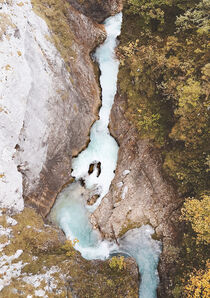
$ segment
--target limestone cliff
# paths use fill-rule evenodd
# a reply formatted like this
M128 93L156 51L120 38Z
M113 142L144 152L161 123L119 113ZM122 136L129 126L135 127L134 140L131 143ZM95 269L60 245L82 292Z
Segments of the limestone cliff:
M2 30L1 35L1 66L2 78L1 85L2 89L1 108L0 114L2 127L1 144L1 204L4 208L9 206L18 209L23 209L22 194L26 203L38 208L41 215L46 215L53 204L56 196L64 184L70 180L71 158L83 149L88 141L90 127L97 117L97 111L100 104L100 91L94 71L90 53L98 43L102 42L105 37L103 26L98 25L69 5L63 6L59 10L57 6L60 1L52 1L52 6L46 6L47 2L33 1L33 8L29 2L5 1L1 5ZM53 14L55 12L55 23L53 24ZM18 171L23 175L23 189L21 176ZM56 14L64 11L60 16Z
M54 202L56 196L62 187L70 179L71 159L72 155L78 154L85 146L88 141L89 129L92 124L96 119L97 110L100 103L100 94L90 57L90 53L96 45L96 40L100 41L103 40L104 34L103 30L93 24L90 20L69 8L68 17L69 25L74 35L75 39L72 44L73 56L69 62L69 74L66 72L64 63L60 68L54 67L54 82L53 91L50 97L47 96L44 98L42 88L39 86L45 84L41 77L42 82L33 85L40 90L40 98L43 98L42 104L46 107L42 109L36 117L43 119L44 115L48 114L47 119L43 121L47 129L47 134L43 131L41 148L47 148L45 161L37 178L37 174L34 182L33 174L34 168L30 162L31 158L34 160L34 156L41 146L37 142L37 138L33 138L29 128L33 121L30 117L24 123L19 142L20 148L19 152L20 158L20 168L24 178L24 198L28 201L39 208L40 212L44 215L48 213ZM34 148L34 155L30 149L30 158L25 156L24 150L27 141L31 148ZM35 97L35 105L41 106ZM29 133L26 143L24 139L28 132ZM36 68L36 61L32 67ZM37 109L32 106L32 110ZM28 108L30 113L30 104Z

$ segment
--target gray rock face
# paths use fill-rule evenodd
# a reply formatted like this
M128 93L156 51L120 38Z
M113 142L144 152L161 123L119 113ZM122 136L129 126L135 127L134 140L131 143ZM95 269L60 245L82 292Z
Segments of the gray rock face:
M101 1L91 0L82 0L84 1L76 0L68 0L69 3L76 9L80 11L87 16L92 18L95 21L100 23L101 22L106 18L111 15L113 15L117 13L122 10L122 0L105 0Z
M70 60L70 74L66 70L64 62L59 58L55 56L50 57L45 50L45 44L39 44L39 50L37 50L36 41L32 35L26 33L25 38L25 56L31 72L31 85L30 90L27 96L27 102L25 116L18 143L16 146L17 151L15 159L19 170L23 176L23 194L25 202L37 208L42 215L46 216L53 204L57 194L65 184L69 181L71 172L71 160L72 156L77 155L86 145L89 139L89 131L92 124L97 118L97 113L100 103L100 91L94 71L92 62L90 57L90 53L105 37L103 26L93 23L90 19L71 8L68 15L69 25L75 36L75 41L72 46L74 54Z
M140 140L135 130L124 118L121 108L121 104L123 104L123 99L118 95L115 100L112 110L110 126L111 133L117 140L120 146L117 167L115 177L112 183L109 194L104 198L99 208L95 211L94 216L102 231L107 237L111 236L113 229L116 236L120 235L123 228L131 223L138 225L149 223L154 227L158 237L169 237L174 234L173 221L173 212L177 209L178 201L173 189L167 181L165 180L161 171L161 161L156 150L145 140Z
M177 209L179 202L173 188L165 179L161 170L161 160L156 150L145 140L140 140L135 130L124 117L124 112L123 107L126 99L118 94L115 99L111 114L110 129L112 134L117 140L120 145L116 173L109 192L92 216L92 222L102 233L107 238L118 237L131 228L138 227L144 224L149 224L154 227L157 237L162 239L163 243L163 253L161 257L160 268L160 274L162 281L160 285L161 297L165 297L166 289L169 285L168 275L173 265L173 260L176 256L177 251L174 245L176 244L177 230L176 224L177 218Z

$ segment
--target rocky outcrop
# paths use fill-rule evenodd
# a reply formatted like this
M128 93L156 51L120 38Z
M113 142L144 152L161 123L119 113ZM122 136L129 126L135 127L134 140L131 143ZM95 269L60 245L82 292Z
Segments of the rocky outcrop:
M68 0L69 3L76 9L80 11L87 16L91 17L95 21L100 23L101 22L106 18L111 15L113 15L121 11L122 9L122 0L82 0L84 1L76 0Z
M98 26L94 25L92 21L74 10L69 8L69 16L68 14L69 25L74 34L76 40L72 46L74 54L69 64L69 75L66 71L64 62L60 67L55 64L53 68L53 79L52 94L43 96L43 91L45 83L42 76L34 76L26 114L23 127L20 135L19 142L18 166L23 176L25 202L38 208L40 213L45 216L50 210L58 193L62 187L70 178L71 160L72 156L77 155L86 145L89 139L89 130L92 124L97 119L97 111L100 104L100 94L90 57L90 53L99 41L103 40L105 35L103 30ZM35 178L33 161L39 159L36 153L45 150L45 159L40 172ZM33 126L34 120L39 121L46 127L45 131ZM37 61L31 61L29 56L28 60L32 73L37 67ZM28 52L32 56L33 50L29 44ZM38 110L40 111L34 115L35 119L29 116ZM42 102L43 109L39 110L40 101ZM26 152L30 149L30 157ZM39 90L38 96L39 100L37 100L37 91ZM31 131L30 127L33 127L33 134ZM41 143L37 142L38 139L42 140ZM41 131L43 134L39 137ZM36 132L36 138L33 137Z
M65 183L69 182L71 170L71 158L79 153L86 145L89 139L89 131L92 124L97 118L97 112L100 105L100 91L90 56L90 52L105 38L105 32L102 25L96 24L89 18L81 14L69 5L65 9L66 19L71 32L71 45L67 59L63 59L54 44L53 35L58 39L61 32L65 40L65 32L58 31L56 37L49 29L44 20L34 13L32 6L28 1L17 4L15 0L8 3L4 3L1 10L4 16L4 29L1 33L2 45L1 59L3 76L0 116L2 125L1 148L1 156L0 181L3 186L1 190L1 207L12 207L18 210L23 209L22 194L26 203L37 208L44 217L50 211L57 194ZM46 17L51 16L52 11L46 11ZM21 176L20 171L23 179L23 189Z
M173 225L170 224L171 216L176 209L178 203L173 189L164 178L161 171L161 161L156 150L145 140L140 140L134 128L131 127L123 117L123 110L121 110L121 97L117 95L112 111L110 126L111 133L117 140L120 146L117 166L114 179L109 193L103 200L101 205L94 214L102 230L106 236L112 234L112 227L116 236L121 235L123 228L127 226L130 222L138 224L148 223L155 227L156 231L158 237L169 236L174 233Z
M108 195L103 199L101 204L92 216L92 222L102 233L106 238L119 237L124 234L127 230L135 227L139 227L143 224L149 224L155 229L156 237L162 239L163 243L163 251L160 264L160 277L162 281L160 285L160 297L170 297L163 295L168 295L167 288L170 284L169 279L173 270L173 261L176 256L177 251L176 247L177 229L176 225L177 215L177 210L179 202L173 188L164 177L161 168L161 160L157 150L152 147L148 141L140 139L135 130L124 116L124 108L126 98L118 94L115 99L111 114L110 129L112 134L119 143L119 151L118 160L115 177L113 181Z

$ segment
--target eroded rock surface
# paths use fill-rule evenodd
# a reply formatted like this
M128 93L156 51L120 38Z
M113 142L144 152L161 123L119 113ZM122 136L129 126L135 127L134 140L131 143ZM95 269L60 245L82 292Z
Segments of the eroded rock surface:
M3 74L2 105L1 122L4 126L3 136L1 141L2 161L1 165L6 164L1 170L6 187L1 197L2 205L6 207L8 202L7 198L13 192L14 199L19 196L19 203L12 207L21 209L20 202L23 194L25 202L39 209L40 213L45 216L49 211L54 202L56 196L64 184L70 179L71 157L79 153L86 145L89 139L89 129L97 117L97 113L100 102L100 91L89 53L105 38L105 32L102 25L98 25L80 13L70 6L67 11L67 20L72 33L71 47L69 51L68 63L62 59L61 55L53 44L51 34L44 20L34 13L30 2L21 2L20 6L16 1L2 4L2 12L8 19L8 23L2 35L3 42L2 51L2 70ZM12 173L8 173L8 158L11 164ZM23 191L21 177L18 171L22 173L23 181Z
M101 22L106 18L111 15L113 15L117 13L122 10L122 0L102 0L96 1L98 0L84 0L82 1L78 0L68 0L68 2L72 4L76 9L80 11L84 14L90 17L97 22Z
M145 140L141 140L134 129L124 117L124 105L126 99L118 94L115 99L111 115L110 129L112 134L117 140L120 146L116 173L109 192L92 216L92 223L99 228L106 238L119 237L124 234L127 230L135 227L139 227L143 224L149 224L155 229L156 237L163 239L163 252L160 264L160 276L162 280L160 297L164 297L166 289L169 285L168 274L173 265L173 258L175 258L177 252L175 247L177 232L176 222L177 218L177 209L179 202L173 188L163 176L161 168L161 160L157 151Z

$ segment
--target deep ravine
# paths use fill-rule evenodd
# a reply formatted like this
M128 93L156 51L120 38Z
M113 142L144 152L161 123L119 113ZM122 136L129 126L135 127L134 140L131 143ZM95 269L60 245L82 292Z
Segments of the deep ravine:
M141 276L141 281L139 293L142 298L156 297L156 290L158 283L157 265L161 249L161 242L153 240L151 236L154 232L153 228L148 225L128 231L117 243L106 240L102 240L100 234L93 229L89 221L89 216L99 205L104 196L108 193L111 182L114 177L114 172L116 167L118 150L118 146L115 140L110 136L108 127L110 111L113 103L116 90L117 78L119 63L115 56L115 50L117 43L117 37L120 33L122 18L122 14L120 13L105 20L105 28L107 32L107 38L103 45L97 48L95 55L96 60L98 61L101 73L100 82L102 90L102 106L99 113L99 120L95 122L91 130L89 146L74 159L72 165L73 170L72 174L75 178L76 182L67 187L58 197L50 215L52 221L58 224L65 233L67 238L72 240L79 239L74 248L80 251L83 257L90 260L95 259L105 259L110 257L114 253L123 253L131 256L135 258L138 265ZM94 195L98 197L96 202L90 206L86 205L86 198Z

